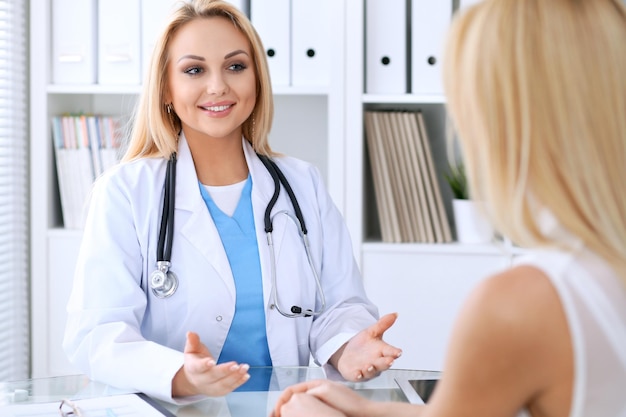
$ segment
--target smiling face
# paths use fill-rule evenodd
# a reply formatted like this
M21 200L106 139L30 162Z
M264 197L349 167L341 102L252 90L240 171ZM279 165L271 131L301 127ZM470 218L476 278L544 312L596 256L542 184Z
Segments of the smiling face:
M242 133L241 126L253 111L256 99L256 79L253 56L248 39L225 17L210 17L196 19L182 26L173 38L168 49L169 57L167 82L169 87L167 101L172 103L173 109L181 120L183 131L190 142L209 138L241 140Z

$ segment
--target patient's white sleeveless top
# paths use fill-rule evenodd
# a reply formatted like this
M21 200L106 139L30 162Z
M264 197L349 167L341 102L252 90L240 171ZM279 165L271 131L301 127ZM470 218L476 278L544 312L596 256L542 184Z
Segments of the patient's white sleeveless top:
M544 272L550 279L557 291L564 309L572 339L574 358L574 374L573 399L569 417L626 417L626 286L615 271L604 261L582 247L572 253L555 250L534 251L520 258L515 264L533 265ZM529 415L524 412L519 415Z

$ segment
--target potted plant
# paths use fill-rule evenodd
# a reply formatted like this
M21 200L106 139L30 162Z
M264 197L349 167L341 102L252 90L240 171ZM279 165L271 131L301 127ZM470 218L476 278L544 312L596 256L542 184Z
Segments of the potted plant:
M450 166L449 172L444 174L444 177L448 183L453 194L453 215L455 226L457 241L461 243L488 243L493 239L494 233L492 226L486 218L479 202L475 201L470 198L469 187L463 163L459 162L456 166Z
M449 172L444 174L444 176L450 187L453 193L454 199L463 200L469 200L469 194L467 180L463 163L461 162L455 166L451 166Z

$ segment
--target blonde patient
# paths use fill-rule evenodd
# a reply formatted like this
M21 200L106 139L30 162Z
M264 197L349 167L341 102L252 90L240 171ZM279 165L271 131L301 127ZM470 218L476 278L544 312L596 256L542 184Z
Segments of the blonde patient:
M526 250L514 267L488 278L475 289L463 307L453 331L441 379L427 406L369 401L340 383L317 380L296 385L285 391L275 406L275 417L338 416L462 416L604 417L626 416L626 195L623 184L626 177L626 11L622 0L484 0L453 19L445 52L444 81L448 107L458 133L474 197L486 201L491 221L498 230Z

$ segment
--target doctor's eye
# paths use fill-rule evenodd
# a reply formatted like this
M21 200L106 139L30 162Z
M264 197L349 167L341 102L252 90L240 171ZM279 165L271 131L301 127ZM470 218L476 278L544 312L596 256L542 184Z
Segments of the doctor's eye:
M183 70L183 73L187 74L192 76L202 74L200 73L204 72L203 68L196 66L192 66L194 67L190 67Z
M237 72L235 73L241 72L248 68L248 67L246 64L242 63L235 63L233 64L228 66L227 69L232 72Z

